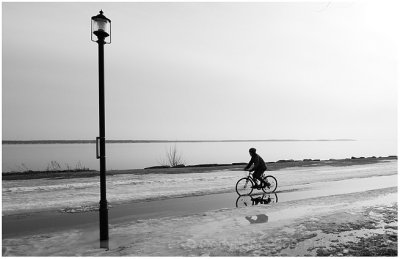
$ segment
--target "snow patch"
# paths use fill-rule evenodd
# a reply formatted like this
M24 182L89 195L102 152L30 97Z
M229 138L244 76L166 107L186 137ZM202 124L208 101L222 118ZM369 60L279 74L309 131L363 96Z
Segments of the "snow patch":
M122 174L107 178L107 199L109 203L115 204L134 201L187 196L208 194L234 191L237 180L248 175L245 171L225 170L198 173L180 174L156 174L140 175ZM89 208L97 205L99 201L99 180L96 176L91 178L55 179L40 179L8 181L2 181L3 215L16 214L32 211L37 211L53 209L82 208ZM397 174L397 161L392 162L342 167L328 166L304 168L292 168L276 171L267 171L278 179L278 191L300 186L305 189L308 183L322 182L376 176ZM74 211L85 211L86 209L77 209Z

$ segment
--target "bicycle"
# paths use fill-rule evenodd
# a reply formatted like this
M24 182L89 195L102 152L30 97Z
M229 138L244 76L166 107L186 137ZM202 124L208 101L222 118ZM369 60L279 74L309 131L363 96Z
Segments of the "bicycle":
M270 175L265 175L265 173L263 173L262 178L264 182L264 183L261 184L261 187L255 188L255 181L253 177L251 172L249 172L249 175L238 180L236 184L236 190L237 194L241 196L246 195L250 195L254 189L258 189L258 190L262 189L264 193L270 193L275 192L276 189L278 184L276 179L274 176Z

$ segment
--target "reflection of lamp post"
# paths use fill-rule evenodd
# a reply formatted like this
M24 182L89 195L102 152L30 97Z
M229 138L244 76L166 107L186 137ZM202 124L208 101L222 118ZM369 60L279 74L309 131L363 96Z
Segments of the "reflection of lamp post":
M98 43L99 69L99 119L100 137L96 137L96 153L97 159L100 159L100 206L99 210L100 218L100 248L108 248L108 242L109 238L108 231L108 211L106 195L106 167L105 144L105 108L104 85L104 44L108 44L111 43L111 20L107 18L103 15L103 10L99 14L91 18L91 40ZM99 141L100 143L100 155L98 151ZM97 36L97 40L95 40L93 35Z

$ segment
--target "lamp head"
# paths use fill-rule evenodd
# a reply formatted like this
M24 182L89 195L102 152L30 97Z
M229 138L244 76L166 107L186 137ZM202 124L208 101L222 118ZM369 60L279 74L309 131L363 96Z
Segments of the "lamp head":
M103 15L103 11L101 10L98 15L92 17L91 20L91 40L95 42L102 41L107 44L111 43L111 20L106 17ZM96 40L94 36L94 34L97 38Z

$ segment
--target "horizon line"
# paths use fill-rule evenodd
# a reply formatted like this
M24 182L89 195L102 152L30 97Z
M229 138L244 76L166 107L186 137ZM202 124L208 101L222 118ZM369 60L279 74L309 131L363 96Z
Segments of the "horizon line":
M264 139L242 140L238 140L233 139L229 140L106 140L106 143L194 143L217 142L295 142L330 141L358 141L355 139ZM96 140L2 140L2 144L87 144L96 143Z

